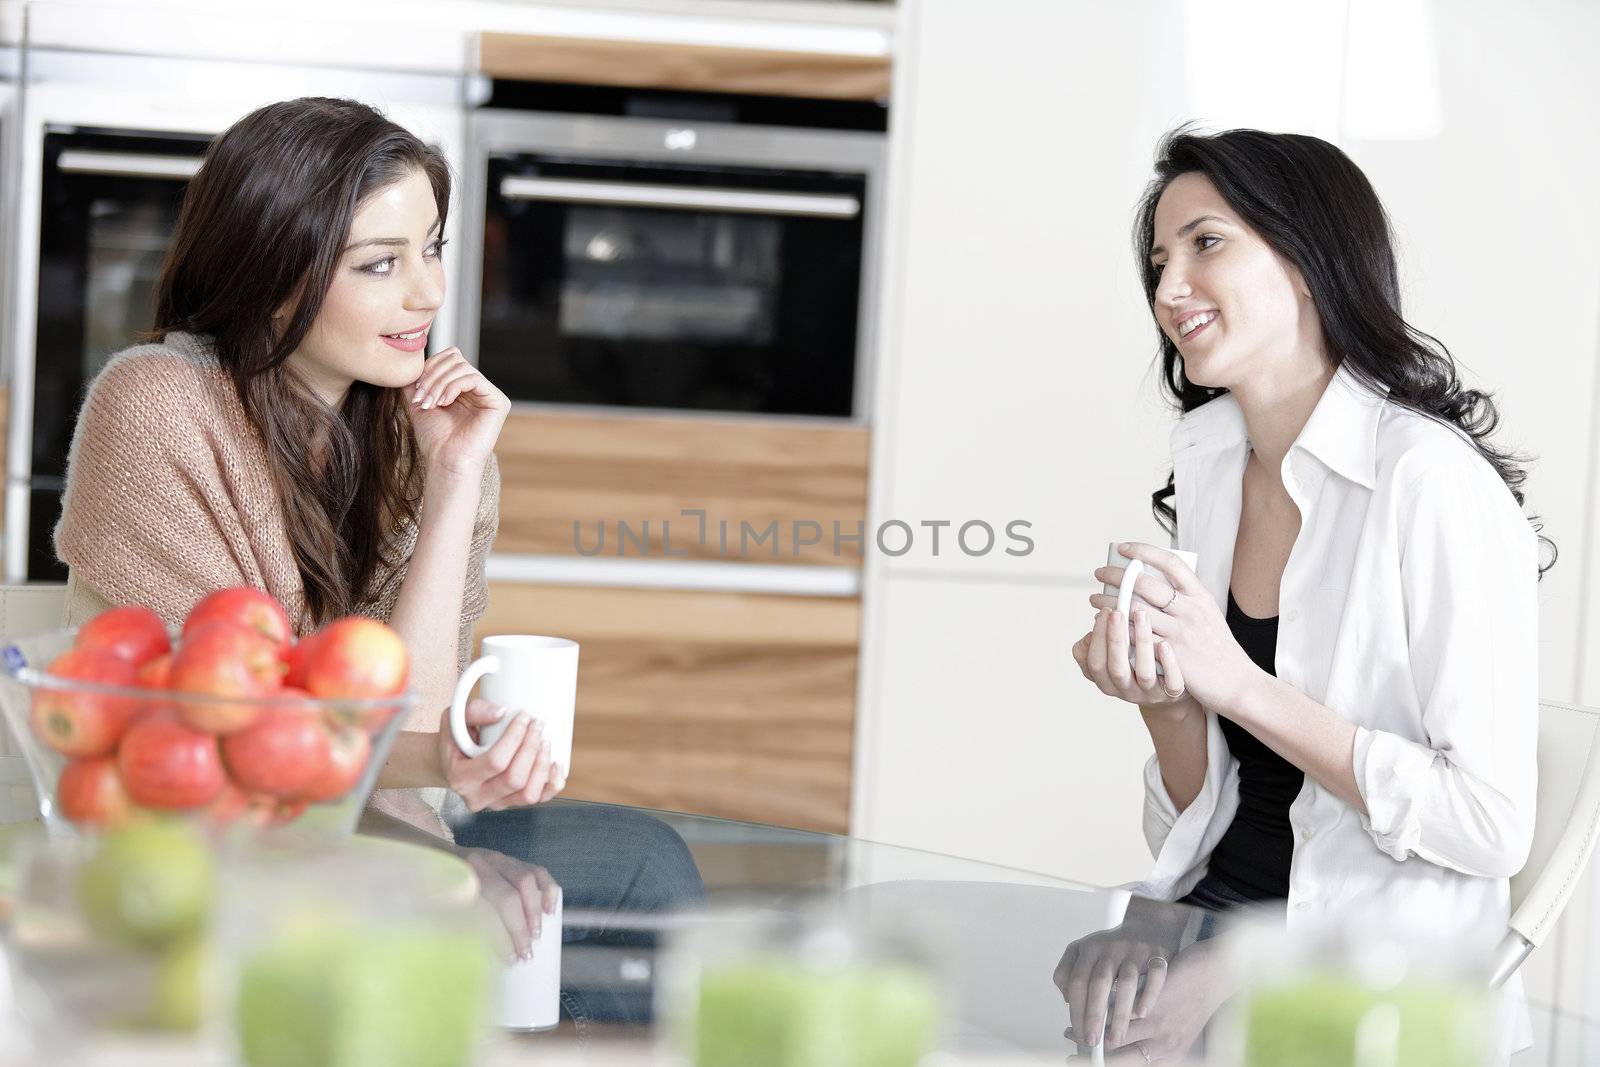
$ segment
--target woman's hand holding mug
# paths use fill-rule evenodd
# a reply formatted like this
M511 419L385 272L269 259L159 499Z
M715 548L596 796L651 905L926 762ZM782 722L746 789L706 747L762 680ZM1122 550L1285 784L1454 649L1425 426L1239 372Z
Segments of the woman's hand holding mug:
M518 807L547 802L564 788L571 761L579 646L568 639L535 635L490 635L482 640L482 655L471 663L458 679L453 698L442 719L439 740L441 766L450 785L474 811ZM481 682L485 699L468 700L473 687ZM512 714L503 710L510 707L529 709Z
M566 785L566 769L553 762L551 744L543 735L542 724L526 712L516 712L480 698L465 704L465 725L479 731L484 740L491 731L499 735L480 753L469 756L454 741L450 708L443 711L438 735L438 752L444 779L473 812L535 805L555 798Z
M1155 691L1160 699L1177 700L1172 694L1186 692L1202 705L1224 715L1238 705L1239 695L1260 672L1234 637L1222 609L1189 565L1174 552L1146 544L1132 543L1120 545L1121 554L1140 563L1144 572L1136 578L1132 593L1146 600L1148 606L1132 610L1134 656L1137 662L1141 635L1148 634L1156 659L1164 664L1182 662L1186 668L1179 678L1163 677ZM1119 676L1112 647L1127 630L1130 620L1119 623L1107 619L1104 676L1115 685ZM1104 615L1113 614L1119 598L1102 593L1090 596L1090 603ZM1127 692L1149 692L1140 684L1150 677L1135 666L1128 678ZM1102 567L1095 575L1120 586L1125 570ZM1096 663L1085 649L1086 675ZM1123 695L1103 687L1109 695ZM1120 648L1128 645L1124 636Z
M561 888L545 868L524 862L491 849L467 848L459 851L478 876L480 895L496 911L507 934L506 940L497 946L503 960L530 959L541 934L547 916L554 914L561 900Z
M1117 1049L1124 1041L1130 1021L1142 1019L1156 1005L1166 978L1170 948L1120 930L1110 930L1082 939L1067 946L1052 978L1068 1005L1072 1041L1091 1048L1103 1042L1108 1049Z
M1090 603L1098 609L1091 631L1072 646L1072 654L1083 674L1105 694L1139 705L1144 711L1189 711L1193 702L1186 690L1186 680L1175 649L1157 638L1151 626L1151 604L1168 604L1177 587L1163 584L1159 577L1141 574L1146 565L1142 562L1123 568L1109 565L1095 570L1094 577L1117 594L1107 592L1091 595ZM1127 558L1115 545L1107 559ZM1124 580L1131 571L1134 581L1125 587ZM1174 557L1180 567L1188 565Z

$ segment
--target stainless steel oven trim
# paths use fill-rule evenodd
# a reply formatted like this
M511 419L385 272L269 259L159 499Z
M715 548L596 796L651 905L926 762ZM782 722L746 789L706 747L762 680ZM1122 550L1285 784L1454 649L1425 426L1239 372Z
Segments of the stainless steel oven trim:
M61 151L57 159L57 169L65 173L132 178L147 178L181 180L191 179L198 173L203 161L200 156L187 156L78 149L69 149Z
M685 188L663 185L568 179L505 177L498 190L503 198L691 210L716 210L735 213L834 218L854 218L860 214L861 204L857 197L799 193L779 193L728 188Z
M13 107L13 156L8 165L15 170L15 199L6 206L13 274L7 279L9 383L4 517L3 574L5 582L13 584L24 580L31 523L30 481L32 457L35 304L38 278L39 213L36 206L41 202L43 127L34 117L26 80L26 64Z
M614 419L650 419L797 426L812 426L820 428L848 428L862 425L844 417L808 414L774 413L637 406L622 406L561 402L547 402L512 399L511 410L518 413L564 415Z
M460 303L460 335L475 348L467 357L476 362L482 280L483 228L487 194L487 163L490 156L503 153L542 153L580 155L588 158L661 162L689 162L777 169L832 170L862 174L866 179L861 280L853 411L849 418L803 417L830 424L867 425L873 406L882 239L887 140L882 133L801 129L485 109L470 114L461 206L472 224L464 226L460 281L465 298ZM596 410L584 405L537 405L553 410ZM742 415L746 418L790 419L785 416ZM612 413L629 414L633 409L605 408ZM679 412L687 417L722 413Z
M6 287L13 320L6 331L11 342L10 386L4 490L5 516L3 543L0 547L0 574L8 584L24 581L31 534L31 511L33 410L36 352L34 348L40 235L37 205L42 201L45 137L54 120L46 116L49 105L19 93L23 106L15 108L17 201L7 207L15 221L14 265L18 271ZM82 153L109 156L125 161L138 153ZM155 135L190 132L182 129L174 131L150 131ZM140 171L134 177L157 177ZM168 156L162 160L177 160L184 157Z
M489 553L485 568L489 581L567 585L667 589L815 597L859 597L863 574L859 566L776 563L742 560L677 560L607 557L590 558L534 554Z

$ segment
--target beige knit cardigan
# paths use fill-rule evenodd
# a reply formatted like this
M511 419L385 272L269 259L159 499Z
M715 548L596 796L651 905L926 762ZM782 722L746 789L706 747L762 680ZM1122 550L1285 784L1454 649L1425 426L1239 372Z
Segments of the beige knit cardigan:
M68 624L74 626L109 604L146 604L176 627L201 596L225 586L248 585L267 591L283 604L298 635L312 628L263 440L206 338L174 331L161 343L136 346L115 355L93 382L80 412L69 454L63 514L55 532L56 554L71 567ZM486 468L471 542L462 615L455 635L458 670L470 659L473 625L487 608L485 560L498 525L499 476L493 459ZM374 794L373 807L448 838L437 810L444 791L383 790ZM379 573L358 612L385 621L392 614L405 563L398 577L380 597L388 572ZM419 708L408 726L436 730L439 708ZM415 525L401 529L398 558L408 560L415 546Z

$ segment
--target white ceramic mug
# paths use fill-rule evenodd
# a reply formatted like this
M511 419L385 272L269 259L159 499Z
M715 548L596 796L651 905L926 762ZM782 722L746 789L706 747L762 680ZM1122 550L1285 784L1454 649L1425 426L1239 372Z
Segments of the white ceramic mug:
M509 727L517 711L525 711L542 724L543 736L550 744L552 762L570 774L579 650L578 643L562 638L533 635L496 635L483 638L481 656L466 668L456 686L450 712L452 738L463 753L472 758L488 750ZM465 710L471 690L481 677L483 697L509 710L500 721L478 728L478 740L474 740L467 726Z
M1140 560L1132 560L1122 555L1118 547L1125 542L1117 541L1109 544L1106 562L1108 568L1126 567L1119 587L1108 582L1103 585L1103 594L1117 596L1117 610L1131 622L1130 612L1135 600L1147 607L1158 609L1166 605L1172 588L1160 571L1152 567L1148 567ZM1133 592L1135 585L1141 574L1168 590L1160 602L1153 605ZM1198 566L1198 553L1178 550L1168 550L1181 559L1192 571ZM1157 660L1156 674L1164 674L1161 665ZM1130 664L1135 656L1130 646Z
M503 966L498 981L495 1023L502 1028L523 1032L547 1030L558 1026L560 1013L561 959L563 916L563 902L558 898L555 911L542 914L541 932L532 942L530 959L519 959Z

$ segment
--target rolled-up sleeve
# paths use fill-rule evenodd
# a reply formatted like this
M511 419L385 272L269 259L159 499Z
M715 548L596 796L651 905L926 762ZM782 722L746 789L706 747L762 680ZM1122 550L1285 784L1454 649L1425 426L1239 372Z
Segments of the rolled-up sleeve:
M1406 496L1414 503L1400 524L1400 593L1404 599L1409 656L1420 716L1420 737L1357 726L1353 760L1356 779L1368 811L1362 823L1380 850L1399 861L1412 856L1471 875L1505 878L1521 869L1531 845L1535 805L1538 714L1537 541L1502 481L1485 463L1478 470L1455 463L1413 480Z
M1228 749L1215 716L1207 714L1207 767L1202 789L1192 802L1179 813L1162 780L1158 759L1152 756L1145 766L1145 801L1142 829L1156 862L1146 880L1139 884L1139 893L1162 899L1175 899L1192 887L1206 869L1212 851L1231 822L1238 807L1238 762Z
M1158 758L1153 754L1146 763L1144 771L1145 799L1143 819L1143 831L1152 856L1159 856L1163 845L1181 814L1171 799L1162 778Z

